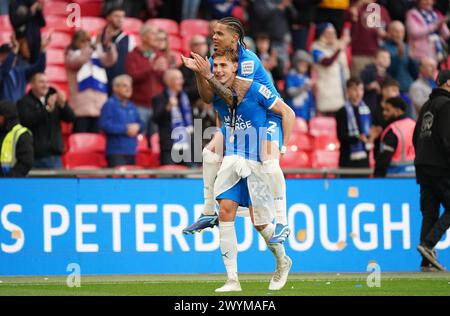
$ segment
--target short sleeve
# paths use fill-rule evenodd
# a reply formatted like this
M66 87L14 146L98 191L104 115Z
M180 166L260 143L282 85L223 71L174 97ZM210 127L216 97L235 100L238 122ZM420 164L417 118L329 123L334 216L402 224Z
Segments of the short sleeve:
M253 94L253 95L261 106L266 109L269 110L273 107L278 99L279 99L277 95L273 94L266 86L255 82L252 86Z

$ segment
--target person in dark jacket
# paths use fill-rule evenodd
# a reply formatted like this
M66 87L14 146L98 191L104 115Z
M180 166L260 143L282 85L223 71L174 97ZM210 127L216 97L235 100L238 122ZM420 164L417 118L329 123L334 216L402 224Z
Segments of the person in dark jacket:
M106 134L106 156L109 167L114 167L122 165L134 165L137 148L137 138L138 134L143 132L144 125L140 118L136 107L133 103L129 101L132 94L132 80L130 76L126 75L118 75L113 82L113 94L104 105L101 111L100 120L100 127Z
M44 0L13 0L10 2L9 13L11 23L14 29L15 35L20 44L20 54L24 58L34 64L38 60L41 43L41 33L40 29L46 25L45 19L43 13L43 8Z
M126 58L129 52L133 50L135 46L135 38L126 34L122 29L125 17L125 12L122 6L118 4L109 7L106 13L106 18L107 24L99 35L97 39L99 43L104 43L106 38L111 38L111 40L116 46L118 54L117 61L111 66L105 67L108 79L108 94L112 95L112 83L115 77L126 73L125 64ZM102 45L103 50L107 49L106 45Z
M6 100L0 101L0 177L25 177L32 167L34 154L33 151L33 138L31 132L27 129L19 124L17 109L15 104Z
M322 0L293 0L292 3L297 12L297 15L293 16L290 21L291 31L293 43L293 47L295 51L300 50L308 50L307 43L311 25L314 23L316 15L318 5Z
M181 154L183 159L187 153L190 153L190 135L193 129L192 115L192 111L188 96L183 89L184 80L181 71L174 69L169 69L164 75L165 90L160 94L154 97L153 101L154 107L154 113L153 120L158 126L160 142L160 150L161 154L160 159L163 166L182 162L174 159L175 155Z
M434 248L450 226L450 110L450 70L444 70L439 73L436 82L439 87L433 90L428 101L423 106L420 112L413 136L413 142L416 154L415 163L417 182L420 186L420 194L422 221L419 250L423 258L421 266L426 268L430 263L439 270L446 270L438 261ZM443 214L439 217L441 203L444 208Z
M339 166L345 168L369 168L369 152L372 145L369 140L370 131L372 126L372 119L370 109L363 101L364 90L362 81L358 78L351 78L346 82L348 99L343 107L336 112L337 133L340 144L340 151Z
M5 44L0 47L0 100L3 99L16 102L25 95L28 80L37 72L44 72L46 67L46 56L45 51L51 40L51 36L43 40L39 56L35 63L30 63L18 55L19 49L19 44L13 35L11 45Z
M63 153L64 147L60 123L61 121L72 123L75 121L75 114L68 104L64 93L49 86L49 82L47 76L43 73L36 73L30 82L31 88L30 92L17 102L17 106L20 120L23 125L31 130L34 140L34 168L39 168L58 169L62 168L62 163L61 156Z

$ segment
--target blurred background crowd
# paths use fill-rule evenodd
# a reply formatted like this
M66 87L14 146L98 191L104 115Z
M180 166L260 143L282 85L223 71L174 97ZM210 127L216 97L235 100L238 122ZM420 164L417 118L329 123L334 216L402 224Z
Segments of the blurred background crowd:
M188 135L199 134L216 123L212 105L203 103L197 91L195 76L182 65L180 55L192 51L204 56L212 55L210 34L216 20L232 15L240 20L246 29L246 46L258 55L285 100L295 111L297 118L292 139L281 166L288 168L375 167L375 176L384 176L393 154L387 156L379 142L384 130L394 119L407 117L414 120L435 85L434 79L438 69L448 68L448 45L450 37L448 22L449 1L431 0L107 0L74 0L75 9L65 0L2 0L0 6L0 101L15 105L15 110L0 112L9 121L18 121L32 132L33 159L30 163L35 168L97 168L125 166L129 168L187 168L201 166L199 161L190 163L173 161L173 150L190 150L193 156L208 140L196 147L186 137L175 141L170 136L176 127L185 127ZM4 124L0 132L4 134L9 124ZM82 18L76 17L78 7ZM202 125L193 123L199 119Z

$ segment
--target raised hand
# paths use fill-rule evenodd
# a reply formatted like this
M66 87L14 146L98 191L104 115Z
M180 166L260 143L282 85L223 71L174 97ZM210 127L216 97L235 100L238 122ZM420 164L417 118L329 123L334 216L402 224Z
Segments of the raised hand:
M209 61L207 57L204 57L204 58L198 54L191 52L191 54L195 61L196 65L198 69L198 73L200 74L207 79L211 78L214 75L211 73L210 66L211 68Z
M181 55L182 63L183 61L184 66L191 70L195 72L198 72L198 69L194 59L192 58L185 57L184 55Z

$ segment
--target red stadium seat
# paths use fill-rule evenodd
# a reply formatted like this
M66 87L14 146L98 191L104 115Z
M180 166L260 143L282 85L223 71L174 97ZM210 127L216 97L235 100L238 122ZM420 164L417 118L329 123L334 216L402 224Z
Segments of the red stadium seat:
M106 145L106 141L104 136L100 134L90 133L76 133L69 136L69 151L77 153L104 153Z
M306 134L292 134L288 144L288 149L290 149L293 151L299 151L297 150L303 151L307 151L309 152L313 150L313 144L312 140L310 136Z
M336 136L337 139L336 123L336 119L333 117L315 117L310 120L310 134L315 137L321 135Z
M313 168L338 168L339 164L339 152L337 151L318 150L313 152L312 159L312 164Z
M311 164L310 157L307 152L301 151L293 151L289 149L288 149L286 153L282 158L280 162L280 166L283 168L311 168Z
M157 132L150 137L150 144L152 152L157 153L159 156L160 150L159 135Z
M46 22L46 26L45 27L42 31L43 33L47 31L48 32L58 31L61 32L72 33L74 29L67 24L67 18L63 16L46 16L45 18Z
M124 20L123 26L122 28L124 32L132 34L139 34L141 28L143 24L144 23L140 20L136 18L126 17Z
M335 151L339 150L340 146L339 140L334 136L322 135L320 135L314 138L314 150L322 150Z
M64 67L60 66L47 66L45 72L46 73L50 82L65 83L67 83L67 75L66 70Z
M46 53L46 57L47 65L57 65L64 66L64 50L62 49L48 49Z
M86 31L92 36L98 34L102 28L104 28L106 24L106 20L102 18L98 17L90 16L82 16L81 19L81 29L85 30Z
M65 32L61 32L55 31L51 33L51 41L48 47L49 48L65 49L70 43L71 41L71 35ZM43 36L47 36L49 34L47 29L47 31L43 33Z
M161 18L153 18L155 19L150 19L145 22L145 24L152 25L156 25L159 29L164 30L167 34L172 35L179 35L179 26L177 22L173 20L169 19Z
M147 139L144 135L140 134L137 137L138 144L137 147L137 151L140 152L150 151L149 146L148 148L148 143Z
M103 3L103 0L74 0L74 2L78 3L80 6L81 16L86 17L96 17L100 16Z
M308 133L308 123L303 118L299 117L298 116L295 120L293 128L292 133L297 134L297 133L306 134Z
M12 26L10 22L9 15L0 15L0 31L4 32L7 31L11 31L13 30Z
M191 37L194 35L198 35L209 36L209 21L200 19L186 19L181 22L180 27L180 33L182 37Z
M83 169L89 166L99 167L102 168L107 166L107 164L104 153L100 153L92 152L88 153L84 152L71 152L69 147L69 151L64 155L64 161L66 169L73 169L77 167Z
M151 152L150 152L141 151L136 154L136 165L140 166L144 168L155 168L160 166L160 161L159 154L158 154Z
M43 13L44 12L45 17L54 16L62 16L66 17L70 12L70 11L71 10L67 11L67 7L70 3L61 1L55 2L48 2L48 1L44 3Z
M69 123L61 121L60 126L61 124L61 131L63 135L70 135L72 133L73 125L72 123Z
M182 51L183 50L183 46L181 38L178 36L173 35L169 35L168 38L169 46L170 50Z

